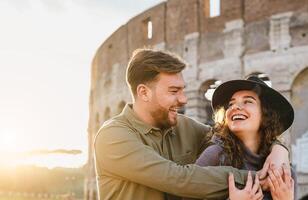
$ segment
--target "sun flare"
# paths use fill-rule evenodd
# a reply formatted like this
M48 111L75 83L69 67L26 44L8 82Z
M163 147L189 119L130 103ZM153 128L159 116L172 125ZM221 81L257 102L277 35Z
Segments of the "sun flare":
M14 152L18 151L18 139L16 135L11 133L2 133L0 136L0 151L7 152Z

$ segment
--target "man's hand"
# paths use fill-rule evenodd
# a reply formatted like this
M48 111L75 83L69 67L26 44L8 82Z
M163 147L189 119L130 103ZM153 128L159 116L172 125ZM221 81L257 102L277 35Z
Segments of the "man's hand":
M294 198L294 181L291 176L290 171L290 167L289 167L285 165L282 167L283 173L282 177L277 169L270 169L268 178L267 178L273 200L293 200Z
M286 148L278 144L274 144L274 145L272 148L271 152L267 157L262 169L258 172L258 174L261 180L265 179L267 177L267 173L269 169L270 165L272 165L276 166L279 171L280 175L282 175L283 174L282 167L283 164L289 165L289 153Z
M232 200L261 200L263 199L263 195L262 190L259 184L259 179L257 175L256 175L255 179L255 183L253 185L252 177L250 171L249 171L245 188L242 190L237 189L235 185L234 178L233 174L230 174L229 177L229 199Z

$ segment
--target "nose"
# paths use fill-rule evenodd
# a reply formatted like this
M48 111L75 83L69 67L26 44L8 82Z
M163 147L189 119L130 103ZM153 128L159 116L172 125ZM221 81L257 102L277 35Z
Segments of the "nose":
M233 110L242 110L243 106L242 108L242 103L234 103L231 108Z
M178 102L183 105L187 104L187 97L184 92L181 92L178 97Z

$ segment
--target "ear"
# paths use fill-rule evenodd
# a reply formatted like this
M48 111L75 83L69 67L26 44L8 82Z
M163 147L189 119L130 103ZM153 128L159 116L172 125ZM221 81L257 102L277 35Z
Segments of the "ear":
M137 87L137 95L139 99L145 102L148 102L150 99L152 95L152 91L151 90L147 85L143 84L139 84Z

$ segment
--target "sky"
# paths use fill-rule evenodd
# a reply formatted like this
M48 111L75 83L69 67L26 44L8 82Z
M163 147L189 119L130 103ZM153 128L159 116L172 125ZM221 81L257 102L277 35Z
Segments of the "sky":
M44 166L78 166L84 164L87 158L87 144L88 107L90 84L90 77L91 63L97 49L117 28L124 24L131 18L145 10L163 1L164 0L115 0L111 1L103 0L0 0L0 155L2 163L7 163L7 159L16 164L23 162L29 164L33 163ZM41 157L36 159L32 158L23 161L19 158L14 160L12 156L19 152L24 152L36 150L56 150L54 149L78 150L82 151L81 155L58 158L54 155L47 160Z

